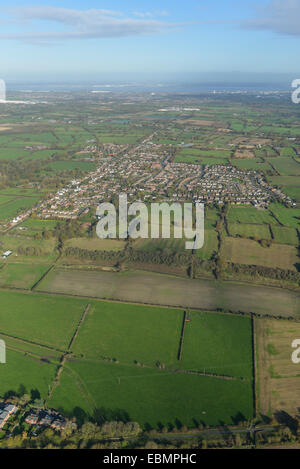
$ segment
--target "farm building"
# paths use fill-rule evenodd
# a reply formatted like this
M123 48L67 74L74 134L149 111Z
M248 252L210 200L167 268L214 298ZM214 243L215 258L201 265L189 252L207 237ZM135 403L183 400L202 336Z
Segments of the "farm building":
M6 259L8 257L12 254L12 251L7 250L9 251L5 251L2 256L3 259Z
M0 429L2 429L5 424L8 420L12 414L16 413L18 409L15 405L11 404L1 403L0 406Z

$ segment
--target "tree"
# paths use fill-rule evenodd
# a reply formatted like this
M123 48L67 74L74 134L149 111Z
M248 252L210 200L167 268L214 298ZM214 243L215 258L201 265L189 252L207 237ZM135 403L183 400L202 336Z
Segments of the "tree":
M30 403L31 398L29 394L24 394L21 398L20 396L19 403L21 406L25 406L29 401Z

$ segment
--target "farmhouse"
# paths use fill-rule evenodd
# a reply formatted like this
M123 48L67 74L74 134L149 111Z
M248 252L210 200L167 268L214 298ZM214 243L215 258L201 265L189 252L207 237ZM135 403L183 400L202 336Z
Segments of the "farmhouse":
M8 420L12 414L16 413L18 409L15 405L11 404L1 403L0 406L0 429L2 429L5 424Z
M38 412L31 410L25 419L26 423L33 425L37 425L46 427L50 427L56 430L62 431L65 428L66 422L64 418L60 414L55 411L50 411L42 410Z
M12 251L8 250L9 251L5 251L2 256L3 259L5 259L11 255L12 253Z

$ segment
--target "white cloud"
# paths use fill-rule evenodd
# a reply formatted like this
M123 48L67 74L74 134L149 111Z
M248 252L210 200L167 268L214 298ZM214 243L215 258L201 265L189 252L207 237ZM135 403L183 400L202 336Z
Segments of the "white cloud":
M135 11L134 10L133 15L140 18L149 18L153 17L153 14L149 12L139 12Z
M159 34L178 27L192 23L174 23L158 20L153 18L151 13L143 13L135 12L136 18L125 17L123 13L119 11L104 10L100 9L80 10L61 8L46 6L37 6L33 7L26 7L15 9L9 9L10 19L16 20L20 26L20 21L25 23L28 30L28 23L33 32L21 33L14 33L0 34L0 39L23 39L31 42L44 43L63 40L116 37L140 36L144 35ZM56 30L44 32L37 31L37 25L36 20L44 20L60 26L60 30ZM167 12L160 12L160 16L164 16Z
M262 7L260 6L256 7L256 17L253 19L242 22L242 27L249 29L262 30L269 30L275 33L287 35L300 35L300 0L272 0L270 3Z
M150 18L159 16L164 17L169 16L169 13L165 10L156 10L158 11L150 12L141 12L135 11L134 10L133 15L140 18Z

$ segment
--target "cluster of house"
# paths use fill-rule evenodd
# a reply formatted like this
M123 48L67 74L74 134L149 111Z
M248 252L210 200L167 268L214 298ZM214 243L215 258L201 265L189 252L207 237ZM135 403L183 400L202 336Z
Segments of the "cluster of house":
M272 200L276 199L287 204L292 205L291 199L280 191L275 190L266 183L258 172L252 170L242 171L233 166L216 165L212 166L206 165L202 167L198 165L190 165L189 171L186 167L187 165L183 163L170 163L170 170L174 176L183 181L178 185L179 190L175 194L177 197L184 193L186 198L193 199L209 204L221 204L228 202L234 205L253 205L257 207L267 206Z
M291 207L295 205L292 199L278 189L271 187L264 181L259 172L251 170L243 171L229 165L204 165L173 162L169 150L164 145L152 143L154 135L150 135L135 146L111 144L103 144L100 150L92 139L82 151L97 156L98 163L97 168L81 179L72 182L29 211L17 217L2 228L7 228L15 225L31 214L33 210L42 218L76 219L87 207L96 206L103 200L108 200L122 192L126 192L132 199L143 199L148 201L160 199L180 202L186 200L200 201L207 204L220 204L227 202L238 205L243 204L251 204L258 208L267 207L270 202L274 200L285 203Z
M236 205L245 204L251 204L258 208L267 207L270 202L274 200L293 206L293 201L278 189L269 186L263 179L259 172L251 170L243 171L229 165L217 165L213 166L172 162L169 154L164 146L153 143L151 135L134 147L128 148L119 153L119 157L100 158L98 167L80 180L73 181L40 206L38 213L42 218L64 218L75 219L86 207L93 206L104 200L108 200L122 192L126 192L130 198L142 198L150 201L159 198L175 201L192 200L210 204L229 202Z
M17 412L18 408L13 404L3 402L1 403L0 404L0 429L2 429L11 416Z
M8 221L1 225L0 226L0 230L3 231L7 230L13 227L26 220L32 213L36 208L36 207L34 207ZM36 206L38 207L39 205Z
M32 409L25 419L25 422L31 425L37 425L51 428L55 430L60 431L64 429L66 425L65 419L57 412L53 410L43 410L37 411Z

